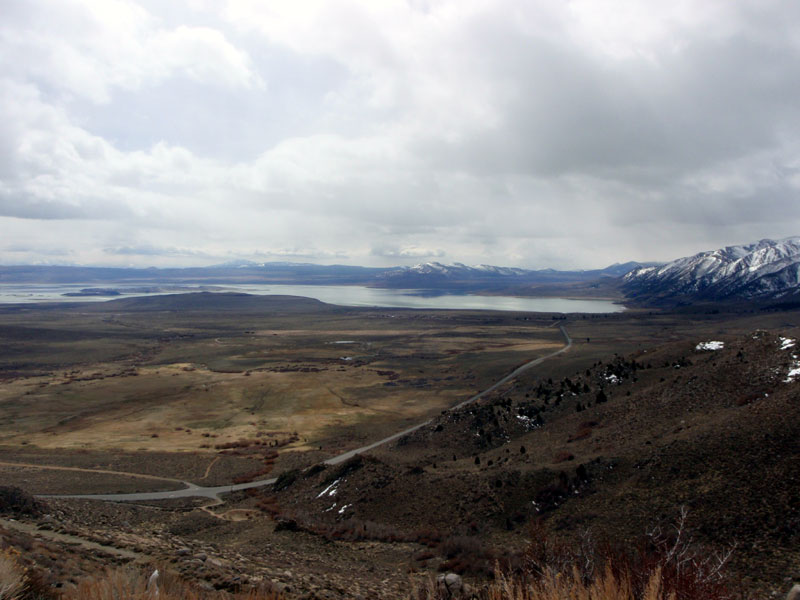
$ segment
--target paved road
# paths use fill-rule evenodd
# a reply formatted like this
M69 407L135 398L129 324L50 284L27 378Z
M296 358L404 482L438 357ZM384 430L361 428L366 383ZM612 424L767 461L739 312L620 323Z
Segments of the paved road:
M265 486L275 484L277 477L241 484L211 487L202 487L185 481L186 488L174 491L113 494L55 495L49 497L64 498L79 498L112 501L145 501L162 500L195 497L204 497L220 501L219 494ZM476 401L528 370L551 358L568 351L572 345L572 340L563 325L559 327L565 339L565 345L560 349L544 356L528 362L513 371L482 392L467 399L453 406L450 410L458 409ZM325 464L334 465L344 462L355 455L363 453L415 431L431 423L431 419L424 422L365 446L344 453L324 461Z

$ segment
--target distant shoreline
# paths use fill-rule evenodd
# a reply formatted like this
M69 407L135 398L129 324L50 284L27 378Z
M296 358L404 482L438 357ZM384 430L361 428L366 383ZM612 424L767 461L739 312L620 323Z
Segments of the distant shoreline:
M312 298L329 304L354 307L468 310L495 310L516 312L567 313L584 313L603 314L623 312L627 308L616 299L546 295L541 296L426 289L406 289L402 290L351 285L330 285L236 284L227 286L155 285L147 286L140 284L103 287L92 287L86 284L12 284L0 283L0 304L52 303L73 301L98 302L124 298L204 292L233 292L257 295L286 295Z

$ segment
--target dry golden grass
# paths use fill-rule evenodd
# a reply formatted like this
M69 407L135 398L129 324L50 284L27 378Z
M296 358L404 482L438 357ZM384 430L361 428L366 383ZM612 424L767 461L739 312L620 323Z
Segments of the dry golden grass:
M28 444L42 448L107 449L190 452L207 450L205 436L214 436L214 444L233 441L265 431L297 431L300 439L282 451L315 449L339 428L384 426L389 420L425 418L463 399L527 359L563 343L553 330L513 321L485 324L461 323L454 316L416 314L398 318L375 315L365 321L362 312L331 318L312 312L301 317L257 317L252 324L231 326L229 315L206 315L200 320L183 321L174 314L164 321L125 320L125 345L118 346L119 319L85 316L78 323L72 315L48 313L51 330L35 343L19 339L18 348L30 370L5 382L0 391L0 441L7 445ZM109 336L86 342L87 349L47 338L61 328ZM63 352L53 368L52 344L60 344ZM185 336L164 342L159 339L165 332ZM493 356L489 364L478 359L488 352ZM24 420L12 417L24 405ZM208 329L219 328L219 336L208 337ZM410 385L403 379L428 382Z
M0 600L17 600L21 596L24 584L25 571L19 564L13 551L9 550L5 550L0 553Z
M131 569L120 569L97 577L86 579L80 582L76 589L63 594L60 600L156 600L229 600L281 600L283 595L271 590L259 591L255 590L241 593L230 593L222 591L206 591L168 572L159 574L155 577L144 572Z
M219 373L200 368L187 372L167 366L140 368L138 377L101 379L64 384L59 381L16 382L0 390L0 404L11 405L20 398L26 398L30 430L21 433L0 429L0 438L11 445L23 440L40 448L78 448L107 449L112 442L115 448L130 451L142 449L173 452L202 450L203 434L213 435L213 445L256 435L261 431L297 431L302 439L313 440L330 427L353 425L371 418L421 418L430 412L447 408L471 390L451 390L443 395L438 388L424 389L383 386L387 379L368 367L356 367L341 371L334 368L318 372L279 372L255 371L246 377L239 373ZM291 447L296 450L304 445L298 441Z
M657 527L640 540L622 545L608 542L597 543L588 534L578 543L568 543L552 536L539 520L530 525L531 540L519 560L495 563L494 580L478 590L452 589L446 589L443 581L431 581L413 589L410 598L414 600L446 600L452 598L468 598L483 600L728 600L745 598L740 590L734 594L724 570L734 548L716 551L694 545L686 527L687 510L683 508L672 529L666 534Z
M170 572L151 572L128 568L115 570L82 580L75 588L59 593L44 586L41 580L21 565L17 559L18 554L12 549L0 550L0 600L94 600L276 600L283 600L283 596L278 592L270 589L254 590L238 593L231 593L223 591L206 591L191 582L182 579Z
M607 565L603 573L592 581L586 582L576 567L569 574L551 573L536 581L528 582L517 579L501 576L489 587L487 600L675 600L675 593L665 594L661 572L658 568L651 574L643 593L635 595L629 575L616 575L610 565Z

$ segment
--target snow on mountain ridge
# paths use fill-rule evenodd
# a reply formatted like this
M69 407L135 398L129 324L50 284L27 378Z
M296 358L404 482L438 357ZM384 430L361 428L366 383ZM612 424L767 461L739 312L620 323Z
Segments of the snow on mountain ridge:
M800 237L791 237L777 241L764 239L750 245L730 246L678 259L660 267L635 269L623 277L626 289L632 296L643 295L665 297L696 294L710 298L744 297L749 298L786 291L800 287L797 267L800 263Z
M606 277L619 277L642 264L634 262L616 263L602 269L567 271L558 271L551 268L533 270L515 267L506 267L484 264L479 264L471 266L458 262L447 264L434 261L408 266L393 268L380 275L382 279L398 280L405 278L449 279L454 281L467 280L476 281L491 280L510 280L516 278L546 278L550 281L554 281L560 275L568 280L573 280L577 278Z
M439 273L444 275L475 274L516 275L526 274L528 270L509 267L500 267L482 264L470 266L457 262L447 265L435 261L423 263L401 269L406 272L414 272L422 274L426 274Z

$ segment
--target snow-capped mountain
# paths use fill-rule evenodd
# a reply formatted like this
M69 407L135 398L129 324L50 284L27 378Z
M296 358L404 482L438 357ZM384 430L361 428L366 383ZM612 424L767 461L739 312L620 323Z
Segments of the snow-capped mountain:
M389 271L386 275L388 277L399 275L413 274L426 275L439 275L445 277L463 277L508 276L516 276L523 275L530 272L528 270L508 267L501 267L482 264L474 266L469 266L458 262L448 265L437 262L428 262L415 265L411 267L403 267Z
M637 268L624 276L623 290L632 299L652 301L687 299L710 300L768 298L774 298L800 292L800 237L792 237L777 241L765 239L753 244L729 247L700 253L673 261L664 265Z
M379 287L398 288L451 289L504 289L535 284L565 284L592 281L602 279L617 278L634 268L640 266L640 263L615 264L604 269L572 271L559 271L551 269L532 270L510 267L502 267L483 264L471 266L462 263L444 264L437 262L428 262L408 267L399 267L387 270L376 276L374 285Z
M555 286L618 282L620 277L632 269L643 265L639 263L614 264L603 269L564 271L549 269L531 270L482 264L470 267L462 263L446 264L430 262L408 267L366 267L347 265L320 265L308 263L278 262L257 262L243 259L205 267L165 268L50 267L22 266L0 266L0 283L22 282L91 283L105 286L112 283L175 284L202 282L206 284L243 283L313 285L361 285L380 288L437 290L464 293L479 291L512 291L523 295L531 293L531 286L549 286L551 295Z

